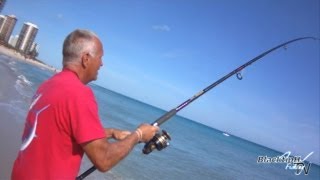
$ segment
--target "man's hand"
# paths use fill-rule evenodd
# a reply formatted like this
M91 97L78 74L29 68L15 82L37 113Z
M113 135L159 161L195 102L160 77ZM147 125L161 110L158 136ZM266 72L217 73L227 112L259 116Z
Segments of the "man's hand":
M105 130L107 138L109 139L111 138L117 140L122 140L126 138L127 136L131 134L131 132L126 130L122 130L113 128L106 128Z
M119 140L115 142L110 142L103 138L94 140L81 144L84 151L96 168L101 171L105 172L109 170L131 152L134 146L139 142L148 142L155 134L159 129L159 127L146 124L142 124L132 133L128 131L110 128L105 129L106 138L113 138Z
M137 129L135 132L136 132L139 138L139 141L143 142L147 142L151 140L159 129L159 127L157 126L153 126L149 124L141 124Z

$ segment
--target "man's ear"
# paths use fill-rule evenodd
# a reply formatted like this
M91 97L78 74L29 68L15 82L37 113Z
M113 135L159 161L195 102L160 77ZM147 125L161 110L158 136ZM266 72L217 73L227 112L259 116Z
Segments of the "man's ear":
M90 53L83 53L82 58L81 56L81 61L83 68L87 68L89 63L89 57L90 59L89 54Z

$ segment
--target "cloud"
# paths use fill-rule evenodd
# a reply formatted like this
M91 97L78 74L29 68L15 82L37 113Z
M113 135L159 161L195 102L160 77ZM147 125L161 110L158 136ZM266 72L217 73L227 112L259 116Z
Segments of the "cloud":
M177 58L181 58L187 55L186 54L183 50L171 50L173 51L164 52L162 55L164 58L173 59Z
M176 58L180 56L178 53L174 52L167 52L162 55L166 58L173 59L171 58Z
M63 17L63 14L59 13L58 15L57 13L57 18L60 19L64 18Z
M168 32L172 30L171 29L168 25L153 25L152 28L153 30L160 31Z

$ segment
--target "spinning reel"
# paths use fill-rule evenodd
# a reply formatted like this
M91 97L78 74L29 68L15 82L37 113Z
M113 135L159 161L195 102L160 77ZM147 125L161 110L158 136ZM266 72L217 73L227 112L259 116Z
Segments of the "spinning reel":
M162 134L158 133L148 142L145 145L142 151L144 154L148 154L152 152L155 148L156 149L159 151L165 148L169 145L169 142L171 139L170 135L164 130L162 130Z

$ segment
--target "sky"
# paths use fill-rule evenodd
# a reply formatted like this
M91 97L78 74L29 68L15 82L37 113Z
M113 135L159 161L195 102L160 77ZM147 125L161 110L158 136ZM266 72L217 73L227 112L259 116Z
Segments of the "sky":
M99 36L104 46L103 66L100 70L98 79L95 83L117 92L168 111L177 106L234 69L272 47L295 38L309 36L320 38L320 0L199 0L121 0L92 1L34 0L30 1L8 0L2 12L5 16L13 14L19 19L13 33L18 35L25 21L35 24L40 28L35 40L39 45L39 59L57 68L61 68L63 40L70 32L78 28L91 30ZM235 76L230 78L204 95L182 110L177 114L201 123L282 152L290 151L302 157L314 152L309 158L319 164L320 135L319 98L319 54L320 42L308 39L293 43L270 54L242 71L243 78L240 82Z

